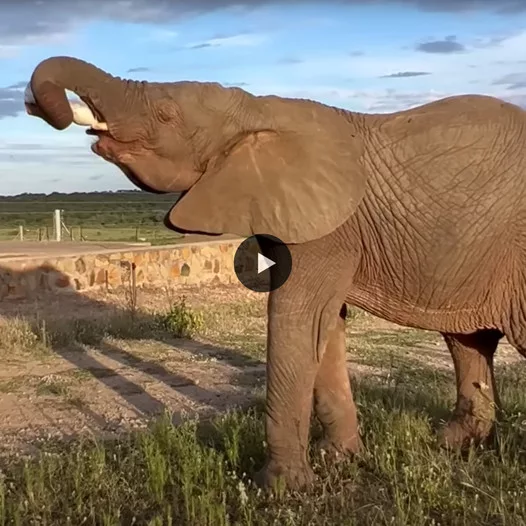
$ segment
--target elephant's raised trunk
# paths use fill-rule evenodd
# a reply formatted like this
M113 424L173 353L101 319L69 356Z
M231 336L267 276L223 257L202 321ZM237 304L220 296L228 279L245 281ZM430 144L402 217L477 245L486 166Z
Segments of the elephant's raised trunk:
M104 113L105 106L100 96L103 92L105 100L112 101L114 105L118 96L122 95L123 81L84 61L70 57L53 57L43 61L35 68L26 92L26 102L31 102L31 95L40 112L39 116L43 117L50 125L59 130L67 128L74 120L73 110L66 96L65 89L76 93L90 108L96 119L100 122L105 121L107 117Z

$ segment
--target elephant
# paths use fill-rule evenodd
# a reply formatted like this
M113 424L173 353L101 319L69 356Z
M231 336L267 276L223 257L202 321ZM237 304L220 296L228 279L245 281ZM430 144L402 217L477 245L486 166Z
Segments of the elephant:
M181 194L164 219L166 227L179 232L218 235L227 233L247 237L256 234L276 236L290 249L293 265L288 281L268 295L265 433L267 445L266 462L254 479L268 489L280 478L291 489L304 489L316 480L309 457L310 419L313 410L324 430L320 445L336 459L358 456L364 447L346 364L345 321L349 305L399 325L440 332L451 354L456 377L457 402L450 418L439 432L439 444L456 448L488 439L493 432L500 404L494 378L493 358L499 341L503 338L526 356L526 115L520 107L489 96L472 94L453 96L389 114L357 113L314 101L269 95L257 96L237 87L224 87L218 83L185 81L158 83L122 79L75 57L53 56L42 61L34 69L28 87L25 110L58 130L65 130L76 119L65 90L76 93L89 108L97 125L85 131L96 138L91 151L119 168L138 187L148 192Z

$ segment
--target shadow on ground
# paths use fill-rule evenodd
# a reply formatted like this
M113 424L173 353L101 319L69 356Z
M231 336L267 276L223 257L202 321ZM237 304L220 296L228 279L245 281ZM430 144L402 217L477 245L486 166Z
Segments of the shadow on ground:
M0 315L8 321L21 316L30 321L38 338L55 354L117 395L112 402L116 406L116 399L124 400L139 418L149 418L174 409L153 389L147 389L131 375L121 374L121 369L131 370L153 379L155 383L196 403L201 414L223 411L232 405L240 407L252 405L265 374L265 363L256 357L247 358L241 350L169 335L160 325L160 315L139 309L131 296L128 303L120 306L108 301L102 301L74 291L56 293L51 288L38 297L24 299L11 296L0 303ZM355 326L348 334L351 375L354 365L369 365L374 373L353 375L353 390L359 405L365 391L367 400L374 400L396 413L427 413L434 428L449 416L454 393L454 379L449 355L442 341L440 349L436 347L437 335L420 331L370 328L364 332ZM68 280L65 275L50 266L16 274L0 267L0 284L48 281ZM213 363L220 363L227 372L221 385L211 382L212 386L197 382L187 373L192 371L192 364L176 362L181 354L194 358L209 379L218 373ZM168 354L172 353L171 368L167 367L168 360L150 359L149 352L134 353L127 347L130 341L134 348L162 345ZM107 418L90 407L79 405L78 410L99 427L107 427ZM247 325L237 326L241 333L241 348L247 348L253 336ZM229 383L241 387L235 397L230 396L223 387ZM181 421L181 415L175 403L175 422ZM87 392L87 399L93 400L97 392ZM223 322L227 325L232 316L230 312ZM363 406L359 410L366 413L371 408ZM368 376L366 383L361 381L361 376ZM227 345L234 345L231 339Z
M232 382L244 386L249 394L254 384L254 366L261 368L262 364L259 360L252 360L249 368L238 351L175 336L160 325L160 316L134 308L133 297L125 307L94 299L70 289L66 293L41 286L49 282L60 283L70 282L66 276L52 266L43 266L24 272L16 272L0 266L0 285L4 298L0 303L0 315L7 321L21 318L29 321L40 342L77 369L87 373L127 402L139 416L146 417L158 415L168 409L164 403L148 392L139 384L121 374L101 359L106 358L122 366L144 374L199 404L205 402L213 410L226 408L221 392L202 387L184 374L167 369L162 363L140 357L119 345L115 340L159 342L200 359L207 356L228 365L233 371ZM25 288L29 283L34 285L30 288L44 291L30 298L16 297L17 288ZM105 425L104 418L85 408L78 409L89 412L88 418L101 426ZM94 356L88 349L95 349L101 358ZM94 313L88 318L84 317L86 312ZM131 296L137 291L129 290Z

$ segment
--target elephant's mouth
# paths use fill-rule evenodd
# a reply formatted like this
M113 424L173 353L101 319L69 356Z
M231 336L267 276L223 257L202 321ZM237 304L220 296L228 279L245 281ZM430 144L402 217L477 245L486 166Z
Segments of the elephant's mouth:
M96 139L91 145L91 150L96 154L111 162L117 164L119 160L118 152L120 151L117 147L117 143L108 131L95 129L90 127L86 130L85 134L95 137Z
M104 136L110 137L109 131L105 130L99 130L92 127L90 127L84 132L88 135L94 136L99 138L99 139Z
M135 182L136 177L131 167L135 159L133 151L130 147L130 144L124 144L112 136L111 132L92 128L86 129L86 134L97 138L91 145L92 152L109 162L117 166L131 179Z
M112 144L114 142L109 132L104 130L98 130L91 127L85 131L86 134L95 138L91 145L92 152L108 161L117 164L117 157Z
M88 129L85 134L96 136L97 140L91 145L92 152L118 167L132 183L143 191L158 194L168 193L163 190L159 190L146 184L137 173L133 170L133 153L129 151L129 148L113 138L109 132L97 130Z

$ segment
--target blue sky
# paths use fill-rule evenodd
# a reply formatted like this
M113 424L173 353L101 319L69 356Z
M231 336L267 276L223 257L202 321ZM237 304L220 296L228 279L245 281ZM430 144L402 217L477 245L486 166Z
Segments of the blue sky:
M4 183L2 193L113 190L133 187L118 169L97 157L89 149L91 139L74 125L61 133L24 113L21 91L38 62L52 55L71 55L94 63L112 74L142 80L162 81L195 80L237 85L253 93L309 98L351 110L370 112L391 112L457 93L489 93L526 107L526 0L500 0L500 4L482 0L421 0L361 2L357 0L329 2L257 3L257 7L243 7L227 1L196 0L193 13L164 0L130 0L111 2L80 0L73 4L65 0L32 2L14 1L0 4L0 169ZM28 22L27 9L37 9Z

